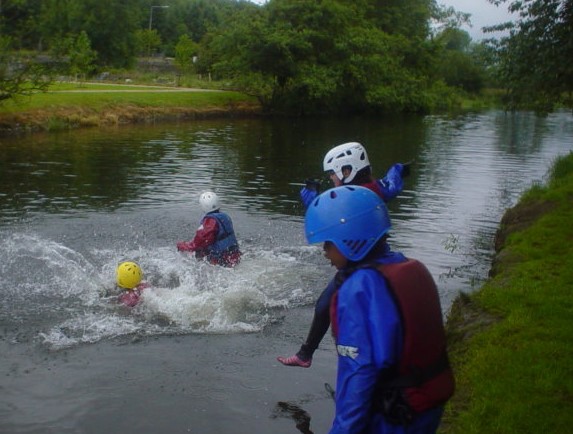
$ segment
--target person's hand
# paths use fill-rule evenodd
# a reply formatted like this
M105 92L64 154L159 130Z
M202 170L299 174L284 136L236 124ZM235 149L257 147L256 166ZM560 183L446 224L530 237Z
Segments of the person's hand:
M401 175L402 177L406 177L410 175L411 171L411 166L413 162L414 161L408 161L410 162L402 163L402 170Z
M318 194L320 191L320 181L312 178L308 178L304 181L305 183L306 188L312 191L316 191Z
M187 243L183 241L179 241L181 242L177 242L177 250L180 251L186 251L188 250Z

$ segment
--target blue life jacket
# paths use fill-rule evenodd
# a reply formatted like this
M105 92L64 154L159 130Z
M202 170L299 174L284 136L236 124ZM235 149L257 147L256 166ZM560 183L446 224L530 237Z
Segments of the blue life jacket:
M206 249L206 253L209 257L220 258L225 253L230 251L239 250L238 243L235 234L231 218L225 213L218 211L208 213L204 216L201 223L203 223L206 218L214 218L217 220L219 227L215 242Z

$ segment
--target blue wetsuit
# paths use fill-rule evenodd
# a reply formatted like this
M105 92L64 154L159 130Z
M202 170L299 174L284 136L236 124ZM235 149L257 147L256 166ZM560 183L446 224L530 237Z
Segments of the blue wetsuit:
M419 413L408 426L391 424L385 420L382 414L372 411L372 402L375 384L380 371L397 365L402 354L403 330L400 314L390 289L383 275L373 268L358 269L346 279L339 288L336 305L334 305L336 322L333 326L336 330L336 342L338 354L338 364L336 390L336 413L330 434L351 433L390 433L395 434L418 433L423 434L436 433L443 410L441 406ZM389 246L374 262L382 264L388 264L407 261L401 253L390 252Z

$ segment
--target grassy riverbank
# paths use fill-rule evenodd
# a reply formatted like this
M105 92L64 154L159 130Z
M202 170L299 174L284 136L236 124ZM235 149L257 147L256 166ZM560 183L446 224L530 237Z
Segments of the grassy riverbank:
M453 306L448 322L451 356L459 388L446 413L441 433L570 433L573 425L573 153L556 161L546 186L535 186L525 193L517 206L507 211L502 221L496 242L497 253L490 280L475 294L460 297Z
M239 92L153 86L138 86L110 84L56 84L46 93L40 93L13 101L7 101L0 105L0 132L9 133L27 131L50 131L83 127L98 127L137 123L149 123L172 120L230 116L251 115L260 113L260 107L256 99Z

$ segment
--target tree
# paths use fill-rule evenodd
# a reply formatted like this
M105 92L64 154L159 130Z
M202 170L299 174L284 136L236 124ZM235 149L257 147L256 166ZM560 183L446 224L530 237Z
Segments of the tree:
M485 76L485 67L473 53L473 46L471 38L467 32L458 28L450 27L446 27L434 37L434 42L439 48L437 56L438 61L437 66L438 74L445 82L449 86L460 88L467 92L476 93L483 88Z
M149 56L161 45L161 38L156 29L139 29L135 31L136 49L138 54Z
M509 36L502 38L499 42L491 41L498 50L502 80L508 91L506 103L512 109L528 106L532 106L541 111L549 111L557 104L573 105L573 36L573 0L489 0L496 5L508 3L508 10L520 14L516 22L492 27L488 30L510 30Z
M82 31L76 38L72 38L68 55L69 55L69 59L70 71L72 75L78 75L85 80L85 78L94 68L94 62L97 58L97 53L91 49L91 43L85 31Z
M361 0L323 0L319 2L312 0L275 0L266 4L264 9L236 15L221 28L212 29L204 41L205 54L199 57L208 60L208 65L202 64L220 78L232 79L236 87L255 95L267 109L295 114L355 112L424 111L447 99L432 95L438 89L430 76L432 65L432 47L423 36L428 30L424 20L416 21L423 28L416 30L416 37L409 37L406 11L400 8L397 2L389 2L397 20L395 28L379 14L373 12L385 2ZM419 0L405 3L421 7L433 2ZM415 15L424 18L430 14Z
M99 65L121 68L131 66L135 59L135 31L140 28L139 23L143 13L147 11L141 8L141 0L43 0L40 18L40 26L45 39L52 44L54 40L62 39L70 35L78 35L84 30L88 36L92 47L98 54L97 61Z
M12 47L17 50L41 48L41 39L37 21L38 13L41 7L41 2L33 0L0 0L0 33L12 39Z
M194 63L194 59L198 53L198 44L194 43L187 35L182 35L179 40L175 48L175 62L176 64L182 72L189 72Z
M49 65L39 62L34 58L23 56L12 50L12 43L11 39L0 35L0 103L7 100L31 95L40 91L46 91L52 82L52 76Z

